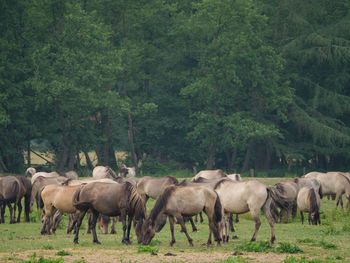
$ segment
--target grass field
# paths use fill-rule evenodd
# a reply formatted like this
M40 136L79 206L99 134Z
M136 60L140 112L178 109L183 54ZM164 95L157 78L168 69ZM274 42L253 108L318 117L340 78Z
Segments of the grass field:
M240 215L240 222L235 225L238 239L232 239L227 243L218 246L214 245L208 248L204 245L208 237L208 227L207 220L202 224L197 224L199 231L193 234L189 223L186 224L195 246L190 248L184 234L180 232L179 224L175 226L176 242L173 247L169 247L170 233L168 222L161 232L156 235L149 246L141 246L137 244L134 232L132 229L132 245L126 246L121 243L122 231L121 223L117 223L117 235L102 235L98 230L98 235L101 245L92 244L92 236L86 233L86 222L83 223L83 228L80 233L80 244L73 245L73 236L65 234L67 223L66 215L56 235L46 236L40 235L41 223L39 219L40 214L35 211L31 215L32 222L9 225L7 216L5 224L0 224L0 262L114 262L285 262L289 263L298 262L350 262L350 213L335 209L335 201L323 198L321 202L322 217L320 226L312 226L307 223L301 224L299 214L296 219L287 224L276 224L275 228L277 241L272 248L267 242L270 238L270 228L265 218L261 216L262 223L256 242L252 244L249 242L254 230L254 223L248 214ZM282 180L278 178L258 178L266 184L273 184ZM153 206L155 201L149 200L148 205L148 212Z

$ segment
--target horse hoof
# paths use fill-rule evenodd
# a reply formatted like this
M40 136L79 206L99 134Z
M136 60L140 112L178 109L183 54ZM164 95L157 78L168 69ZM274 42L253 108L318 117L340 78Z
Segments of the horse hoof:
M93 241L93 243L100 245L102 243L100 242L97 240L98 241Z
M238 237L239 236L236 235L232 236L232 239L238 239Z
M197 232L198 230L197 229L193 229L193 232Z
M170 242L170 244L168 244L172 247L173 246L175 242Z
M116 231L113 230L109 233L112 234L116 234Z

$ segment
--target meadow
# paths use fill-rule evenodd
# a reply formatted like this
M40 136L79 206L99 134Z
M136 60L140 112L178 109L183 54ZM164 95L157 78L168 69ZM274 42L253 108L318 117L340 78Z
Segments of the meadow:
M41 224L40 219L40 212L34 208L30 223L9 224L8 212L6 215L6 224L0 224L0 262L73 262L77 263L90 262L284 262L288 263L299 262L350 262L350 212L339 209L335 210L335 202L324 197L321 202L321 218L322 224L318 226L312 226L307 223L301 224L299 213L295 219L286 224L276 224L275 228L277 240L272 247L268 242L270 235L270 228L265 217L261 216L262 224L255 243L249 242L254 230L254 223L249 214L240 215L240 222L235 225L237 231L230 236L237 235L238 239L232 239L227 243L209 247L205 246L208 236L208 229L207 218L202 224L198 223L199 232L191 232L191 227L189 223L186 224L190 234L194 241L194 247L190 247L184 234L180 232L180 225L175 225L176 241L173 247L169 247L170 237L169 223L167 223L161 232L157 233L149 246L138 245L133 229L131 235L133 243L128 246L121 244L122 232L121 222L117 222L117 235L103 235L97 232L102 245L92 244L92 236L86 233L86 219L83 224L80 236L80 244L73 245L73 235L66 235L67 217L65 215L55 235L40 235ZM267 184L272 184L286 179L284 178L257 178ZM150 199L147 205L148 213L153 206L154 201Z

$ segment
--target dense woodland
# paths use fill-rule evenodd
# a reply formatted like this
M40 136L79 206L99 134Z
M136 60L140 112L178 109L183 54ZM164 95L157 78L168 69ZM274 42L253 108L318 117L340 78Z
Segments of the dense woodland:
M96 150L99 164L117 168L114 151L126 151L130 153L129 165L136 165L141 158L145 167L168 166L176 168L220 168L228 171L243 172L253 168L257 170L286 169L349 170L350 148L350 0L226 0L79 0L0 0L0 170L7 172L24 172L26 155L36 143L55 154L55 168L59 171L78 168L77 154Z

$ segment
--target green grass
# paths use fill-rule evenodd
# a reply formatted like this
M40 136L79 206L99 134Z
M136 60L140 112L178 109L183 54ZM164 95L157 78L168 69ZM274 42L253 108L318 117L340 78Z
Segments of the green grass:
M277 240L272 248L268 242L270 238L270 227L264 216L260 217L262 223L255 243L249 242L254 231L254 222L249 214L240 215L240 222L235 225L236 231L233 235L240 237L218 246L205 247L209 233L206 215L204 224L197 224L198 232L192 232L190 224L186 223L189 234L193 240L194 247L189 246L186 236L180 232L180 226L175 224L175 234L176 242L173 247L168 246L171 238L168 222L161 232L156 234L149 247L139 250L134 230L131 230L131 239L133 243L128 246L122 245L122 227L120 222L117 223L117 235L103 235L97 230L98 237L102 245L93 244L91 235L86 233L86 218L80 232L78 245L73 245L73 235L66 235L67 216L63 217L62 226L56 230L56 235L40 235L41 224L40 220L40 213L36 212L36 207L32 213L30 223L9 224L8 209L6 209L6 224L0 224L0 254L0 262L21 262L21 260L28 260L22 262L39 262L41 256L45 260L65 260L69 257L70 262L90 262L86 257L100 253L104 255L110 253L113 259L122 262L129 262L130 258L140 256L147 258L158 257L151 255L153 248L158 255L163 255L169 252L178 255L186 253L216 253L232 255L237 250L243 251L243 255L235 257L229 255L222 260L216 259L212 262L258 262L254 260L261 253L269 253L281 257L291 263L296 262L350 262L350 240L349 231L350 213L339 209L335 210L335 201L324 199L320 200L322 213L321 225L315 226L307 223L301 224L299 213L296 219L287 224L275 224L275 231ZM72 257L54 255L60 251L65 251L72 254ZM266 184L272 184L281 179L275 178L266 180ZM154 204L154 200L148 200L148 213ZM175 257L166 257L171 262L182 262ZM250 246L259 251L260 252L247 252ZM278 247L283 247L283 252L286 256L278 251ZM27 257L35 253L35 258ZM128 254L129 258L125 258ZM195 256L192 260L196 260Z

